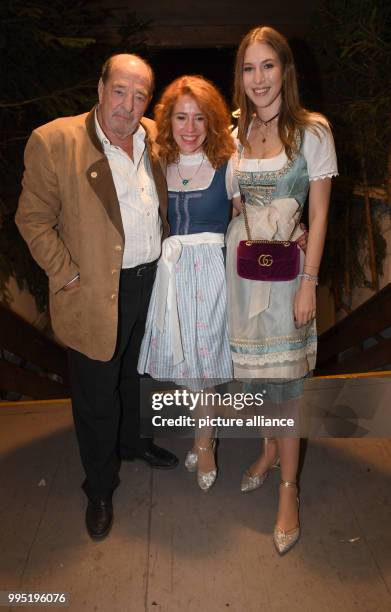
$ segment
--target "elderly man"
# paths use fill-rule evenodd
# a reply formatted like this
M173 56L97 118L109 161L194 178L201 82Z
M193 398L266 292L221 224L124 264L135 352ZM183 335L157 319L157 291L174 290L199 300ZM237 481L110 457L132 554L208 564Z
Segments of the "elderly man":
M87 114L55 120L35 130L26 145L23 188L16 217L17 225L33 256L49 277L51 317L55 334L68 347L74 420L86 478L82 486L88 498L86 525L90 536L96 540L108 535L113 521L112 494L119 481L118 473L120 459L141 458L154 468L173 468L177 463L177 457L140 436L139 379L136 368L162 235L168 234L166 182L156 152L153 122L143 117L153 91L153 74L149 65L137 55L120 54L112 57L104 64L98 88L99 104Z

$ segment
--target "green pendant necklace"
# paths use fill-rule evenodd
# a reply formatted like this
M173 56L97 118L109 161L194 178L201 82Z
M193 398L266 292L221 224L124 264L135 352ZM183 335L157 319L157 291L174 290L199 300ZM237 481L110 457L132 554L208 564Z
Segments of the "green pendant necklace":
M186 178L183 177L180 171L179 166L179 160L176 165L177 167L177 171L180 178L183 186L185 187L193 180L200 170L204 160L204 155L202 155L202 159L200 163L192 177Z

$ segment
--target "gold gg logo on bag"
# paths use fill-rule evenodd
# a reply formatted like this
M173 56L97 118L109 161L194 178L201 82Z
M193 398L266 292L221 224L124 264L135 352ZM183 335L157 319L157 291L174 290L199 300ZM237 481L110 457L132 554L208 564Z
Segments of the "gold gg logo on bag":
M272 266L273 262L273 259L271 255L269 254L261 254L258 258L258 262L260 266L264 267L268 267Z

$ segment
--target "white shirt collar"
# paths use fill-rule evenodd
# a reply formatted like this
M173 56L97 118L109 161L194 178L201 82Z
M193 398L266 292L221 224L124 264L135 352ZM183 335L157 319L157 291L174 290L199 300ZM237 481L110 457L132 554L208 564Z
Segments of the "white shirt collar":
M183 166L189 166L196 165L201 163L203 159L207 161L207 157L202 151L200 152L188 155L179 154L179 164Z
M95 127L97 136L103 147L110 145L111 147L111 142L105 134L99 122L98 118L97 107L95 110ZM145 142L146 132L144 128L140 123L136 131L133 136L138 142L143 143Z

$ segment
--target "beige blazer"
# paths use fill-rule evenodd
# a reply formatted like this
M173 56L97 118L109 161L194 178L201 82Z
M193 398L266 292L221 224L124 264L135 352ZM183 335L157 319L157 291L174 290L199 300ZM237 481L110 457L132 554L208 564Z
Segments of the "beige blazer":
M25 168L22 191L16 216L16 223L34 258L49 276L50 310L54 332L63 343L93 359L107 361L112 358L117 340L119 280L124 248L124 233L118 200L109 164L96 133L93 108L89 113L55 120L34 130L25 148ZM141 122L146 131L146 145L159 199L159 211L163 226L163 236L168 235L167 210L167 184L158 157L158 148L155 142L155 126L153 121L144 118ZM81 287L67 291L61 288L79 273Z

